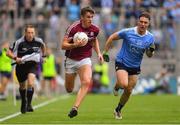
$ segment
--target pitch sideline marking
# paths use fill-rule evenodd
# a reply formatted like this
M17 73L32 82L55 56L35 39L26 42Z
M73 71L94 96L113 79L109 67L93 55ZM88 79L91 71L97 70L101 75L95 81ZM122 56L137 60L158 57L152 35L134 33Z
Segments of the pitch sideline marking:
M32 107L35 109L45 106L49 104L57 101L61 99L66 99L70 96L66 95L64 95L58 98L55 98L44 102L34 106ZM0 118L0 122L2 122L9 119L13 118L21 114L21 112L18 112L7 116L3 118Z

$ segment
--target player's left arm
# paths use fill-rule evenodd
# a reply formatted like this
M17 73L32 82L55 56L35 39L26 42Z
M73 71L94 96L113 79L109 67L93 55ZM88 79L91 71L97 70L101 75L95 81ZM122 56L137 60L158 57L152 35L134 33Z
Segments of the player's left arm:
M99 61L104 61L100 50L99 43L99 41L96 37L95 40L94 39L92 46L93 44L93 49L94 49L98 56Z
M153 56L155 52L155 46L154 41L146 50L146 54L149 58Z

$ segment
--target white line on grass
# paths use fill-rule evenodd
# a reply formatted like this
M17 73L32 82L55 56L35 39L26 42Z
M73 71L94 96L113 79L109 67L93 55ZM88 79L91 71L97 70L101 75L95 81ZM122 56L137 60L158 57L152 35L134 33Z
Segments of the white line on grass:
M49 104L57 101L61 99L66 99L70 96L66 95L64 95L62 96L58 98L59 97L55 98L54 98L50 100L44 102L34 106L32 107L35 109L45 106ZM21 114L21 112L17 112L17 113L12 114L3 118L0 118L0 122L2 122L9 119L13 118Z

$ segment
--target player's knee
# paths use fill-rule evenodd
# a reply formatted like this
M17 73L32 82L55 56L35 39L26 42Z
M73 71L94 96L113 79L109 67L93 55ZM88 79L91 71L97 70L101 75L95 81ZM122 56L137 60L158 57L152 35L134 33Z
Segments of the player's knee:
M73 91L74 87L74 82L65 82L65 86L66 92L71 93Z
M32 84L28 84L27 87L29 88L33 88L35 86Z
M121 84L121 86L120 87L124 89L127 89L128 88L128 84Z
M20 89L26 89L26 85L22 83L21 85L20 83Z
M66 88L66 90L69 94L70 93L74 90L71 88Z
M81 82L83 86L84 85L88 87L91 85L91 80L89 79L85 79L87 80L84 80Z

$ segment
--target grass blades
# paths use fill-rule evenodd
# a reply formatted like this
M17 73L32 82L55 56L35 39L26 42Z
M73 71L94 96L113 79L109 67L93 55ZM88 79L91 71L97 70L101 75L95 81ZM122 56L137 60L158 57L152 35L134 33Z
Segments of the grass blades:
M112 95L93 94L89 94L84 101L79 109L78 116L74 117L75 118L70 119L67 115L71 108L75 99L76 95L71 95L67 98L58 97L57 101L52 102L47 105L38 108L32 113L21 114L14 118L9 119L0 123L1 124L5 123L8 124L180 124L180 96L172 95L135 95L131 96L130 100L124 108L122 112L123 116L123 120L118 120L114 119L113 115L113 111L119 101L119 97L115 97ZM20 105L19 107L20 101L17 106L13 106L12 101L8 99L8 101L4 102L0 102L0 119L6 116L19 111ZM33 106L43 102L47 101L49 99L43 99L40 98L33 100Z

